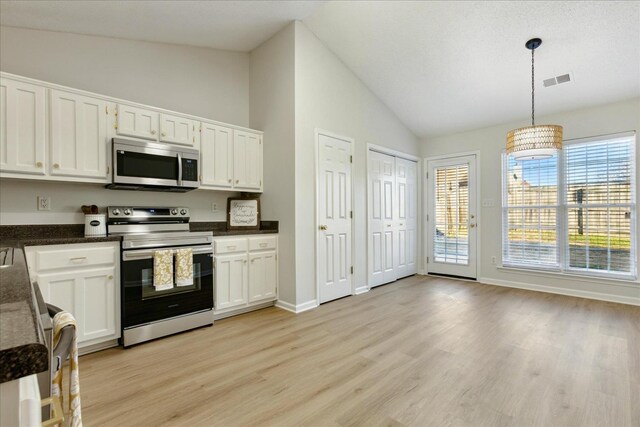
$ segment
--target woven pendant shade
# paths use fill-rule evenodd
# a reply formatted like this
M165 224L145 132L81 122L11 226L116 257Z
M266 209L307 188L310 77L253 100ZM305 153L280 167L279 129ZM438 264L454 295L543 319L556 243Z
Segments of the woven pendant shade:
M550 158L557 150L562 149L563 134L563 130L562 126L556 125L535 125L512 130L508 132L507 137L506 152L518 160Z
M512 130L507 133L506 153L511 155L517 160L529 160L549 158L558 150L562 150L563 130L562 126L556 125L535 125L535 84L534 51L541 45L542 40L538 38L534 38L527 41L525 45L527 49L531 50L531 117L532 125Z

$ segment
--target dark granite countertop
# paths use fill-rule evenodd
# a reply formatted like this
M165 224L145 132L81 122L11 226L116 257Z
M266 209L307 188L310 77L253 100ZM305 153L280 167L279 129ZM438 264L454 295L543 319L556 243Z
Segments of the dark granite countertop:
M219 236L245 235L258 234L274 234L279 232L279 221L261 221L260 228L259 230L227 230L227 222L190 222L190 231L212 231L214 237Z
M23 251L19 244L12 243L13 257L11 265L0 269L0 382L5 382L17 379L21 377L48 370L48 353L42 329L39 320L39 311L34 290L30 280ZM2 241L2 248L8 248L8 242Z

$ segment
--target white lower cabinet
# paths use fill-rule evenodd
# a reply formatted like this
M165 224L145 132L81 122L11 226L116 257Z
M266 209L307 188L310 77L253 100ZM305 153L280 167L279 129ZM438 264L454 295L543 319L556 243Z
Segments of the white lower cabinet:
M247 283L248 279L247 268L247 254L242 254L218 256L216 258L215 276L216 292L216 309L221 310L227 309L233 307L246 305L247 301Z
M276 295L277 281L277 263L275 250L262 253L253 253L249 255L249 302L251 303L268 299L274 299Z
M254 236L239 236L214 238L215 274L214 313L218 318L249 311L254 308L261 308L266 304L272 303L277 298L278 280L277 255L277 235L256 235Z
M77 336L79 348L113 342L120 337L120 310L119 245L116 241L103 243L39 246L29 247L25 249L31 280L37 282L45 301L73 314L77 322Z

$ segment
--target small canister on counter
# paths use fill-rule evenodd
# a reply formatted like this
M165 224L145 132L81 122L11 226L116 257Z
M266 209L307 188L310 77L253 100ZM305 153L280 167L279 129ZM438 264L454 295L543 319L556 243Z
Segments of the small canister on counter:
M85 237L91 237L106 236L106 214L85 214L85 231L84 233Z

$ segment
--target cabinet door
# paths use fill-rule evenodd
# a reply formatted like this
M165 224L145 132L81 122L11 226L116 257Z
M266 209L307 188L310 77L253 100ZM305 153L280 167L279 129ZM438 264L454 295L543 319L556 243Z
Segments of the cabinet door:
M159 114L155 112L138 108L121 104L117 105L117 125L116 134L123 136L128 136L154 140L158 140L158 128Z
M201 169L202 173L201 186L231 188L233 184L233 130L225 127L203 123L201 137L201 157L202 165Z
M99 99L84 96L55 90L51 90L50 116L51 138L51 175L88 177L107 179L107 152L108 148L107 133L107 119L106 102Z
M234 131L234 188L241 190L262 190L262 136L257 134L241 131Z
M187 145L188 146L197 146L196 141L196 122L186 118L165 114L160 114L160 141L164 142Z
M45 301L61 308L73 314L76 319L78 326L77 335L79 344L85 342L100 339L114 339L120 336L119 322L118 291L115 266L105 268L54 273L37 275L37 280Z
M215 272L215 309L220 310L247 304L247 283L248 279L247 266L247 254L240 254L238 255L220 256L216 257Z
M46 102L45 94L47 90L43 87L2 78L0 82L0 171L22 173L36 175L45 175L46 112L45 108Z
M277 286L277 264L275 251L253 254L249 255L250 262L249 271L249 303L268 299L275 299Z

